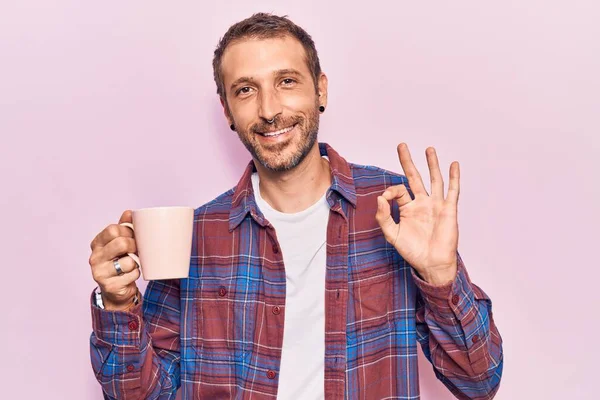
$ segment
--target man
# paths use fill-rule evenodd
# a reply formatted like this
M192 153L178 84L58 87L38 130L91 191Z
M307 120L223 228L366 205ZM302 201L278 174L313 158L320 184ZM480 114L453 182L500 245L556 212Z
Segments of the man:
M284 17L257 14L232 26L220 41L213 60L215 81L227 121L251 154L252 160L236 187L195 210L194 234L189 279L150 282L141 300L135 283L140 273L126 253L136 251L133 233L125 227L110 225L93 240L90 264L99 289L92 296L93 333L91 339L91 363L107 399L173 399L180 386L183 398L288 399L418 399L417 340L432 363L437 377L460 399L492 399L499 386L503 366L501 339L492 317L490 298L470 281L458 250L457 206L459 191L459 165L452 163L447 197L434 148L426 152L432 182L429 195L404 143L397 148L406 177L374 167L349 164L328 145L316 142L320 115L327 107L327 76L322 72L311 36ZM131 211L124 212L119 222L131 221ZM117 274L115 259L125 273Z

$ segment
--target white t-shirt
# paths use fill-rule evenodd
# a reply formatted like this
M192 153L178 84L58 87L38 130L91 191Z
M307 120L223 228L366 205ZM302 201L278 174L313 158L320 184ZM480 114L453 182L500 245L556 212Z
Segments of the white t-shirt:
M272 208L260 195L258 173L253 173L252 182L257 205L266 218L274 227L282 254L286 272L286 295L283 345L277 398L281 400L294 399L312 400L317 399L324 399L325 318L326 235L329 216L329 206L326 200L326 193L314 204L305 210L297 213L282 213Z

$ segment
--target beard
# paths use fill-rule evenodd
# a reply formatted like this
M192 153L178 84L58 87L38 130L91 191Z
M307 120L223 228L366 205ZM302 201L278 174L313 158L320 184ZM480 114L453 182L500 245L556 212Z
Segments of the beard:
M269 125L263 121L253 124L246 130L242 130L238 128L237 133L240 140L251 154L254 160L258 161L261 165L270 170L276 172L288 171L299 165L306 157L317 141L319 122L318 103L308 112L306 117L300 116L283 117L282 115L277 115L273 123ZM295 133L287 140L283 142L270 145L265 145L260 142L257 137L262 132L278 130L294 125Z

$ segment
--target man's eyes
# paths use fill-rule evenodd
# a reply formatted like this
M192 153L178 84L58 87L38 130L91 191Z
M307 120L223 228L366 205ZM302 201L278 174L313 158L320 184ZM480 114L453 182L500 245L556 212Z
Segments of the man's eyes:
M238 96L240 94L246 94L250 92L251 88L249 87L243 87L241 88L237 91Z
M252 87L242 87L236 91L236 95L245 95L250 93L253 89ZM281 81L282 86L291 86L297 83L298 82L294 79L290 78L286 78Z

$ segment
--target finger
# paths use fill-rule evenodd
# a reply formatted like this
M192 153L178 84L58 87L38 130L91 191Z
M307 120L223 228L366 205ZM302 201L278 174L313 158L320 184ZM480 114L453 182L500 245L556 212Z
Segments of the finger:
M397 149L400 162L405 174L409 181L409 185L415 196L420 195L428 195L423 183L422 179L420 174L416 168L412 160L408 147L405 142L398 145Z
M124 257L120 257L118 261L120 266L123 273L128 273L138 268L137 264L129 255ZM107 276L117 276L119 275L116 269L114 263L114 259L103 264L108 272Z
M376 214L376 219L380 226L387 240L394 235L393 233L397 225L393 219L391 213L391 208L389 202L383 196L377 196L377 204L378 206Z
M125 211L124 211L119 220L119 224L126 222L133 223L132 212L131 210L127 210Z
M426 156L430 174L431 186L431 196L438 199L443 200L444 198L444 184L441 172L440 170L438 158L435 150L432 146L426 149Z
M133 238L134 234L130 228L116 224L112 224L108 226L97 235L91 243L90 246L92 250L106 246L109 243L116 238L121 237L126 237Z
M137 291L137 287L134 282L140 277L140 269L136 269L128 273L110 278L101 286L101 290L104 296L109 298L113 301L120 302L133 297Z
M105 291L109 293L117 295L122 294L124 298L130 297L127 295L133 295L133 293L122 293L131 288L135 290L135 286L134 282L140 277L140 270L136 268L134 270L124 274L110 278L107 282L105 286Z
M114 277L119 283L123 283L124 285L128 285L134 282L140 277L141 273L140 269L138 268L134 268L134 269L122 275Z
M386 189L382 195L386 201L395 200L400 208L401 207L407 204L412 201L412 200L405 185L403 184L392 186Z
M128 253L137 253L137 248L136 243L134 239L129 237L125 237L121 236L114 239L105 246L100 250L100 257L99 261L102 262L110 261L118 257L126 255Z
M95 281L100 282L106 281L106 280L119 275L115 267L113 260L108 260L92 267L92 273ZM128 273L136 269L137 269L137 265L131 257L127 256L118 259L122 272Z
M454 161L450 166L450 175L449 188L447 196L447 200L457 206L460 190L460 167L458 162Z

